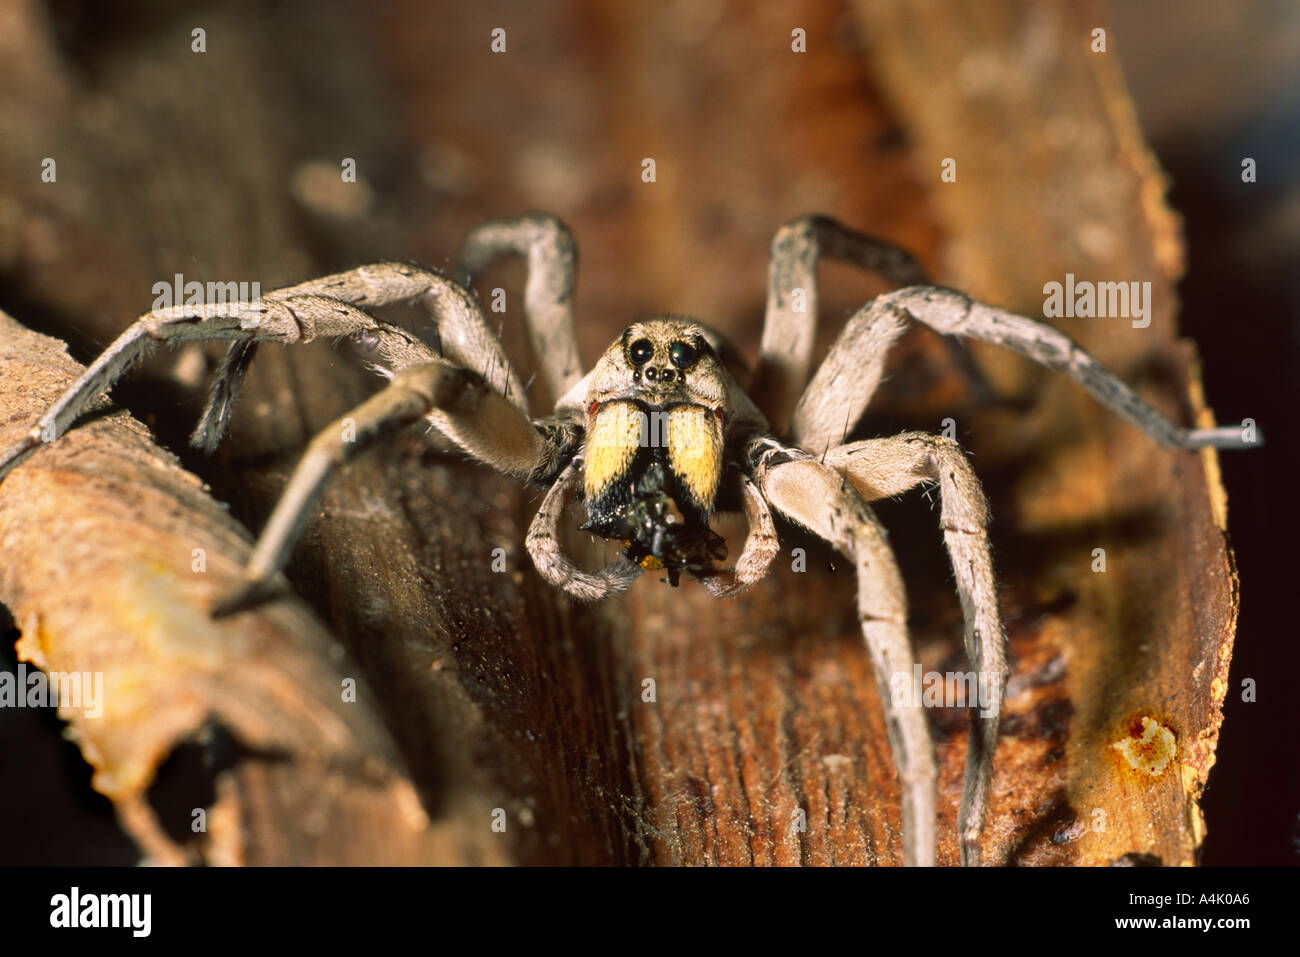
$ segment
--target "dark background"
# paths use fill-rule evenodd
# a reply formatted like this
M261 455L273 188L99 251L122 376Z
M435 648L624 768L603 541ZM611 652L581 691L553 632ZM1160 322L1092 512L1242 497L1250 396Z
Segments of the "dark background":
M1300 850L1300 767L1296 744L1297 700L1284 684L1300 665L1290 604L1298 564L1289 544L1300 531L1300 506L1288 500L1290 477L1300 465L1291 418L1300 407L1300 8L1290 4L1196 2L1176 5L1149 2L1113 4L1120 51L1144 131L1172 181L1170 204L1184 216L1189 259L1182 286L1182 331L1200 344L1206 393L1215 405L1257 410L1269 442L1258 457L1221 456L1229 500L1229 527L1241 576L1242 604L1218 760L1203 801L1208 827L1204 864L1296 864ZM1262 171L1256 184L1242 184L1239 164L1249 155ZM1257 703L1240 701L1241 682L1250 677L1258 683Z

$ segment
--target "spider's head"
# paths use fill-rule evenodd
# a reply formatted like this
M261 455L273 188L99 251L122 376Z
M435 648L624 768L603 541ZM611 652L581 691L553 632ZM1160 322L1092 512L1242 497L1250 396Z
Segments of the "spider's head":
M712 333L699 323L680 319L657 319L633 324L608 349L592 370L587 402L605 402L628 399L655 404L689 402L708 408L726 409L728 392L726 374L716 352Z
M647 568L666 568L674 585L681 568L701 576L712 571L712 560L722 557L721 538L708 527L723 470L724 427L731 412L730 379L718 357L710 332L696 322L673 319L659 319L633 324L604 354L591 373L586 399L586 439L584 449L584 490L589 520L583 527L605 537L623 540L629 558Z

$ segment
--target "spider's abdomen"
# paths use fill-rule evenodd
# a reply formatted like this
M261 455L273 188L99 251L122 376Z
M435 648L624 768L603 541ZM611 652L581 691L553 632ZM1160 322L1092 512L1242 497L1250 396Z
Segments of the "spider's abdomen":
M628 401L613 401L597 408L591 414L584 451L584 487L588 521L581 527L603 537L623 541L628 558L646 568L665 568L674 585L682 568L700 577L713 571L712 562L726 555L722 539L708 527L722 471L722 426L715 413L705 407L686 403L663 407Z

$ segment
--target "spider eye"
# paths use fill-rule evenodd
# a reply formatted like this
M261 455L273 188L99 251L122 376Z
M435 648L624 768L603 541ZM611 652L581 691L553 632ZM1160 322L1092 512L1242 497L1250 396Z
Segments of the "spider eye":
M698 357L697 349L685 342L678 341L671 345L669 354L672 364L682 371L691 367Z
M630 362L635 366L640 366L646 363L653 355L653 346L649 339L641 338L632 343L628 349L628 357Z

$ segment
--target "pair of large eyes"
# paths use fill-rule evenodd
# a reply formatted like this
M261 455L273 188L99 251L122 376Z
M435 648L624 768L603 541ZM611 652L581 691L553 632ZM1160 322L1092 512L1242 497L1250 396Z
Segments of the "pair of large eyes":
M692 345L683 341L674 341L669 348L669 358L673 365L679 369L685 370L691 367L698 358L698 350ZM643 338L632 342L628 349L628 358L633 365L639 367L649 361L653 354L654 348L650 340Z

